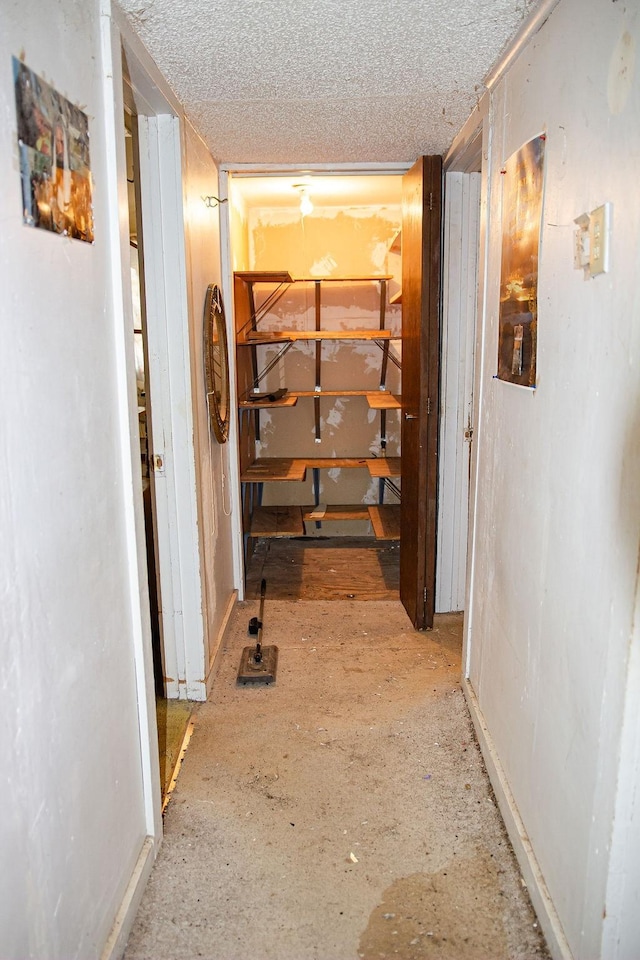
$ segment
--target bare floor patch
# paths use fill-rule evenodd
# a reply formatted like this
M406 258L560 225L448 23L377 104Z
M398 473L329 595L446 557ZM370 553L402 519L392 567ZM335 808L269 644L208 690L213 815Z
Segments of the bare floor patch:
M460 615L438 616L432 632L416 633L399 601L266 601L266 643L277 643L280 653L277 682L269 687L237 687L236 676L250 617L258 613L256 599L238 606L230 626L209 701L196 708L194 732L164 821L164 839L126 949L126 960L350 960L392 957L448 960L549 960L492 794L459 683L462 623Z
M488 850L481 848L468 859L458 858L436 874L417 873L395 881L384 893L382 902L372 913L367 927L360 940L359 956L367 960L391 957L401 960L418 960L436 957L440 960L476 960L481 956L491 956L493 960L506 960L511 957L506 932L508 908L501 882L501 872Z

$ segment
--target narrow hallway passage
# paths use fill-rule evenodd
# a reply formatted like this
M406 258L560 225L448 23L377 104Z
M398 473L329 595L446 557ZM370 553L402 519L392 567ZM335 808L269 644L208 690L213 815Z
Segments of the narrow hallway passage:
M433 632L415 633L398 601L266 601L264 643L280 647L277 684L266 687L236 687L236 675L250 617L258 613L257 600L238 605L209 701L195 710L195 729L165 820L165 838L127 946L126 960L249 960L372 960L383 957L454 960L531 960L548 956L493 798L459 685L462 615L439 616Z

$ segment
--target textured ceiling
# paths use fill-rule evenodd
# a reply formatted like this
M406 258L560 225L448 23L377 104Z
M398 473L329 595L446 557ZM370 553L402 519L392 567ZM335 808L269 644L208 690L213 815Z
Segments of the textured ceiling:
M534 0L262 0L119 0L124 12L218 160L229 162L272 163L409 162L423 154L444 154L482 93L481 81L524 19L539 3Z

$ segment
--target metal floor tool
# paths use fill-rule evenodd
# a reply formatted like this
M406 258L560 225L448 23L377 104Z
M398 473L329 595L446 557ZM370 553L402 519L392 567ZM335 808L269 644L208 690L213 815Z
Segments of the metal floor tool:
M241 685L262 683L266 684L275 683L278 657L278 646L272 646L262 647L263 616L266 587L266 580L262 579L261 586L259 616L251 618L248 629L249 636L256 636L256 646L248 646L243 649L236 682Z

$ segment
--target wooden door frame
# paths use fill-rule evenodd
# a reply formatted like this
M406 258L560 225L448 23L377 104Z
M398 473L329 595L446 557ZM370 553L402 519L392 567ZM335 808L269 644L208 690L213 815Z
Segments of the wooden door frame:
M170 699L206 700L205 643L199 533L197 523L197 497L185 239L183 180L183 115L181 106L127 24L118 21L121 45L129 75L127 79L136 106L138 125L141 216L144 242L144 281L146 294L148 371L151 399L150 412L152 447L149 451L151 485L154 508L158 574L161 601L159 613L161 630L165 696Z
M235 176L251 177L292 176L307 174L349 176L384 175L389 176L403 176L412 164L391 162L287 164L224 162L219 167L219 190L221 199L229 199L229 182ZM230 482L233 492L232 534L234 558L234 586L238 593L238 600L245 600L245 582L242 507L239 466L239 441L237 425L237 409L232 408L229 439L232 448ZM222 274L222 286L225 304L233 306L233 294L234 286L229 203L224 203L220 210ZM236 369L235 350L230 350L230 386L231 396L236 397ZM234 310L227 307L227 321L227 334L230 344L235 343Z
M478 237L478 254L476 307L477 313L474 346L473 411L473 441L470 460L468 530L464 626L463 631L462 676L464 683L468 682L470 670L472 625L474 614L472 586L478 551L475 520L480 492L478 482L478 462L483 414L484 352L482 348L485 335L486 313L487 267L488 262L487 249L486 213L489 200L488 170L486 161L491 147L489 123L489 96L484 96L455 139L445 159L445 171L468 171L471 159L480 150L482 159L480 192L481 196L480 222Z
M483 120L487 105L483 102L474 113L462 139L457 138L444 161L445 193L443 215L443 262L440 457L439 479L438 560L436 595L436 611L443 612L464 610L466 602L467 562L469 531L470 483L475 416L474 383L478 305L478 277L480 238L479 234Z

